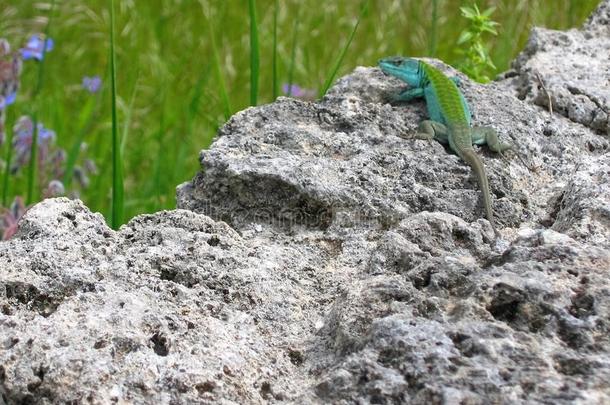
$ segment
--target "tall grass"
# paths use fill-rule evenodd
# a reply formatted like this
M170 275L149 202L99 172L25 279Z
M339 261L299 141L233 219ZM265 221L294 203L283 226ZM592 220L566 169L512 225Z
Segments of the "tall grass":
M273 18L272 49L272 99L274 100L278 97L279 93L278 84L278 22L279 4L279 0L274 0Z
M25 64L17 101L7 112L7 135L12 136L12 126L20 115L30 114L35 104L38 120L57 133L57 143L68 151L69 166L75 167L86 154L98 164L99 174L91 178L91 185L79 194L93 210L109 213L111 209L110 191L114 189L112 171L121 167L112 157L114 141L109 140L114 117L121 117L124 153L120 158L124 172L124 220L140 213L175 207L175 185L190 179L199 168L198 151L211 143L218 127L234 113L252 104L252 60L247 51L253 37L247 22L252 17L244 0L161 0L116 2L115 40L108 44L109 18L108 0L72 0L57 2L51 33L55 46L44 66L44 86L33 101L38 73L33 63ZM424 56L436 51L436 56L454 65L461 57L454 52L455 42L466 24L458 15L464 0L437 0L436 19L432 2L393 0L371 0L368 12L363 13L360 2L345 0L321 2L317 0L257 0L255 6L259 65L257 103L271 102L280 92L278 84L288 82L323 92L338 77L351 71L358 65L373 66L380 57L392 54ZM514 56L523 46L532 24L561 29L580 24L597 4L598 0L478 0L479 8L498 7L493 17L500 22L499 35L490 42L492 59L501 72L505 70ZM30 34L44 32L47 21L38 17L47 14L51 1L12 0L0 2L0 31L17 49ZM109 72L108 46L113 45L117 61L114 103L110 101L114 89L107 82L102 93L93 96L80 88L82 76ZM5 205L13 196L28 194L28 172L11 175L5 165L2 187ZM12 149L5 144L0 156L9 161ZM81 144L88 144L87 152L81 151ZM111 74L104 80L112 82Z
M330 87L334 80L353 40L357 30L363 17L367 11L369 2L368 0L365 0L362 5L360 14L349 36L347 41L344 46L341 50L339 54L333 67L332 67L329 75L324 83L320 92L320 98L324 95Z
M433 57L436 55L437 43L437 31L439 23L438 18L438 12L439 0L432 0L431 9L431 24L429 44L428 52L428 56Z
M8 206L9 189L10 183L10 176L12 160L13 147L7 147L5 153L5 165L2 182L2 206ZM9 145L13 145L13 129L9 124L5 129L5 133L7 138L5 142ZM7 122L13 122L8 120L9 118L13 118L7 113Z
M32 140L31 144L27 186L26 205L34 202L36 189L35 188L38 159L38 137L39 133L38 122L38 104L39 102L38 97L42 89L44 81L44 70L48 45L48 39L55 9L55 0L52 0L47 23L45 28L43 40L42 55L41 59L38 65L38 73L35 87L32 96L32 102L33 110L31 115L33 126Z
M110 28L110 57L111 98L112 150L112 197L111 224L113 229L117 229L123 223L124 197L124 187L122 162L121 145L118 132L117 105L117 98L115 40L115 23L114 0L109 0Z
M295 11L295 15L292 31L292 39L291 43L290 52L289 65L287 75L288 90L286 95L291 97L294 81L294 75L296 63L296 57L298 46L300 14L301 7L297 4Z
M250 75L251 79L250 86L250 104L254 106L257 104L258 96L259 74L260 61L259 60L258 25L257 21L256 0L249 0L250 33Z
M214 70L219 87L220 96L222 100L222 107L224 114L224 118L228 119L231 115L233 111L231 105L227 88L223 74L223 65L220 59L216 42L216 38L213 26L204 9L202 10L204 19L209 31L209 38L211 46L211 51L213 60Z

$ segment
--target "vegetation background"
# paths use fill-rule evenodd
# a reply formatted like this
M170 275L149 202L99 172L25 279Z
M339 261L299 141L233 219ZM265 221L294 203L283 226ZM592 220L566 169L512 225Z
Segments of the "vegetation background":
M116 0L116 18L117 102L125 188L125 221L137 214L175 207L175 185L190 179L198 169L198 151L209 146L217 129L229 115L250 106L250 16L248 0ZM259 104L271 102L283 83L294 83L305 89L321 91L360 16L360 22L338 71L339 77L359 65L373 66L380 57L394 55L434 56L454 65L460 60L456 42L468 23L460 14L460 6L473 6L473 1L447 0L372 0L363 13L361 2L350 0L257 0L255 5L260 53ZM45 57L43 86L36 100L39 121L56 133L55 143L67 151L79 150L81 141L89 146L79 152L79 161L88 156L98 167L97 175L90 175L88 186L79 190L79 195L91 209L110 215L111 185L111 95L109 83L109 0L57 0L48 36L54 40L54 47ZM500 72L508 69L510 61L522 48L533 25L557 29L578 27L598 4L599 0L478 0L479 9L496 8L491 18L499 23L497 36L489 36L487 44L492 59ZM23 46L31 35L46 32L51 2L28 0L2 0L0 4L0 38L6 38L15 50ZM17 101L6 109L6 127L9 132L19 116L30 113L38 73L37 62L25 61ZM16 196L26 194L26 175L22 171L10 175L5 206ZM98 93L83 90L82 77L100 75L103 85ZM274 38L277 42L277 69L275 92L272 67ZM41 198L44 184L38 184L36 199ZM0 152L4 157L9 144L5 141ZM68 192L77 188L74 181L66 186Z

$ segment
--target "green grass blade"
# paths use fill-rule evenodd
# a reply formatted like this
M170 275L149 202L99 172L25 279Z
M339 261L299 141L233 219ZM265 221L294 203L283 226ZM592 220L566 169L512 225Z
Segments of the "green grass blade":
M34 202L35 194L36 172L37 166L38 144L38 110L37 98L43 86L44 76L44 69L47 53L47 44L55 6L55 0L52 0L49 15L49 19L46 26L44 34L42 56L38 66L38 71L37 82L32 95L32 103L34 110L32 114L33 131L28 174L26 200L26 205Z
M225 119L229 119L232 114L232 110L226 84L222 72L222 67L216 43L214 32L214 28L210 20L204 11L202 11L204 19L209 31L210 41L212 49L213 62L216 79L220 87L220 91Z
M296 53L298 36L300 17L300 4L297 4L297 8L295 14L293 33L291 48L290 63L288 71L288 90L286 95L289 97L291 96L292 92L294 76L294 72L296 59Z
M430 33L429 50L428 52L430 57L435 57L437 49L437 39L438 17L438 0L432 0L432 9L431 26Z
M133 113L137 92L139 85L139 76L135 82L133 90L128 107L124 115L123 120L123 127L121 137L121 156L124 156L126 147L127 141L129 137L129 131L131 127Z
M159 115L159 126L155 136L155 140L157 144L157 156L153 163L152 174L152 180L148 194L149 195L154 196L154 205L149 207L149 210L157 210L160 208L162 195L162 164L164 161L165 152L163 142L164 141L163 136L167 130L165 120L165 114L163 109ZM165 103L166 96L162 95L162 103Z
M253 106L257 105L258 94L259 74L260 59L259 58L259 51L258 30L257 23L256 0L249 0L250 31L250 82L250 104Z
M323 97L332 84L336 75L351 44L362 19L368 10L368 0L364 2L364 3L357 21L352 30L348 39L339 56L336 61L331 73L326 80L319 94L320 97Z
M2 205L7 208L8 204L9 179L12 160L13 142L13 129L5 128L5 132L7 136L6 142L7 148L5 158L5 168L3 177L2 192ZM0 114L6 114L7 112L5 108L4 110L0 111Z
M277 35L278 16L279 8L279 0L275 0L274 3L273 26L273 31L272 35L273 37L272 64L272 99L275 100L278 96L279 92L278 88L277 55L277 46L278 48Z
M201 72L193 92L188 108L185 121L185 135L186 139L192 139L194 135L194 125L196 117L199 112L205 86L207 82L209 66L201 70ZM187 146L188 142L180 140L179 147L174 161L182 162L188 152ZM172 178L172 183L184 181L184 179L180 177L180 171L182 168L178 165L174 165L174 170Z
M97 103L97 97L90 97L87 101L84 107L80 112L77 127L77 135L68 154L66 161L66 166L63 179L63 183L66 190L68 190L71 184L74 172L74 167L78 158L85 135L90 127L91 126L94 109Z
M118 131L117 109L116 100L117 96L116 85L116 76L115 43L114 33L115 27L114 0L109 0L110 16L110 68L111 90L112 139L112 200L111 223L112 228L116 230L122 224L124 208L124 197L122 163L120 141Z
M38 149L38 123L37 114L35 111L32 115L33 130L32 139L32 143L30 151L30 160L29 164L28 173L26 201L26 205L33 203L34 197L34 188L36 181L36 172Z

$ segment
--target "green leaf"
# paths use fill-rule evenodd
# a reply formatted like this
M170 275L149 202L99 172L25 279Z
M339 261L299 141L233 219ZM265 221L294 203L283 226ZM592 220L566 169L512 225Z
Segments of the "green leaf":
M460 10L462 14L462 16L468 19L473 19L477 16L476 15L475 11L471 8L467 6L463 7L460 7Z
M485 31L490 33L494 35L498 35L497 31L492 27L484 26L482 27L482 31Z
M493 12L495 12L496 8L495 6L492 6L490 7L484 11L483 11L482 15L486 17L490 17Z
M473 38L474 34L472 32L468 31L463 31L460 35L457 42L458 44L462 44L469 41Z

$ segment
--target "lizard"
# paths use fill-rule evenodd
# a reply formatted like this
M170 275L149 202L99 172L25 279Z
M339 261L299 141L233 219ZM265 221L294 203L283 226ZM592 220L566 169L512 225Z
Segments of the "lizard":
M500 153L513 147L509 144L500 142L496 131L492 127L471 126L471 115L468 104L458 87L459 78L455 77L450 78L438 69L423 61L412 58L396 57L383 58L379 62L379 66L383 72L399 79L407 83L410 87L395 96L395 101L408 101L418 98L424 97L430 119L421 122L415 135L416 139L436 140L442 143L449 144L450 149L469 165L474 172L482 195L484 212L487 219L490 223L496 236L498 232L495 226L488 179L482 161L472 146L487 144L492 151Z

